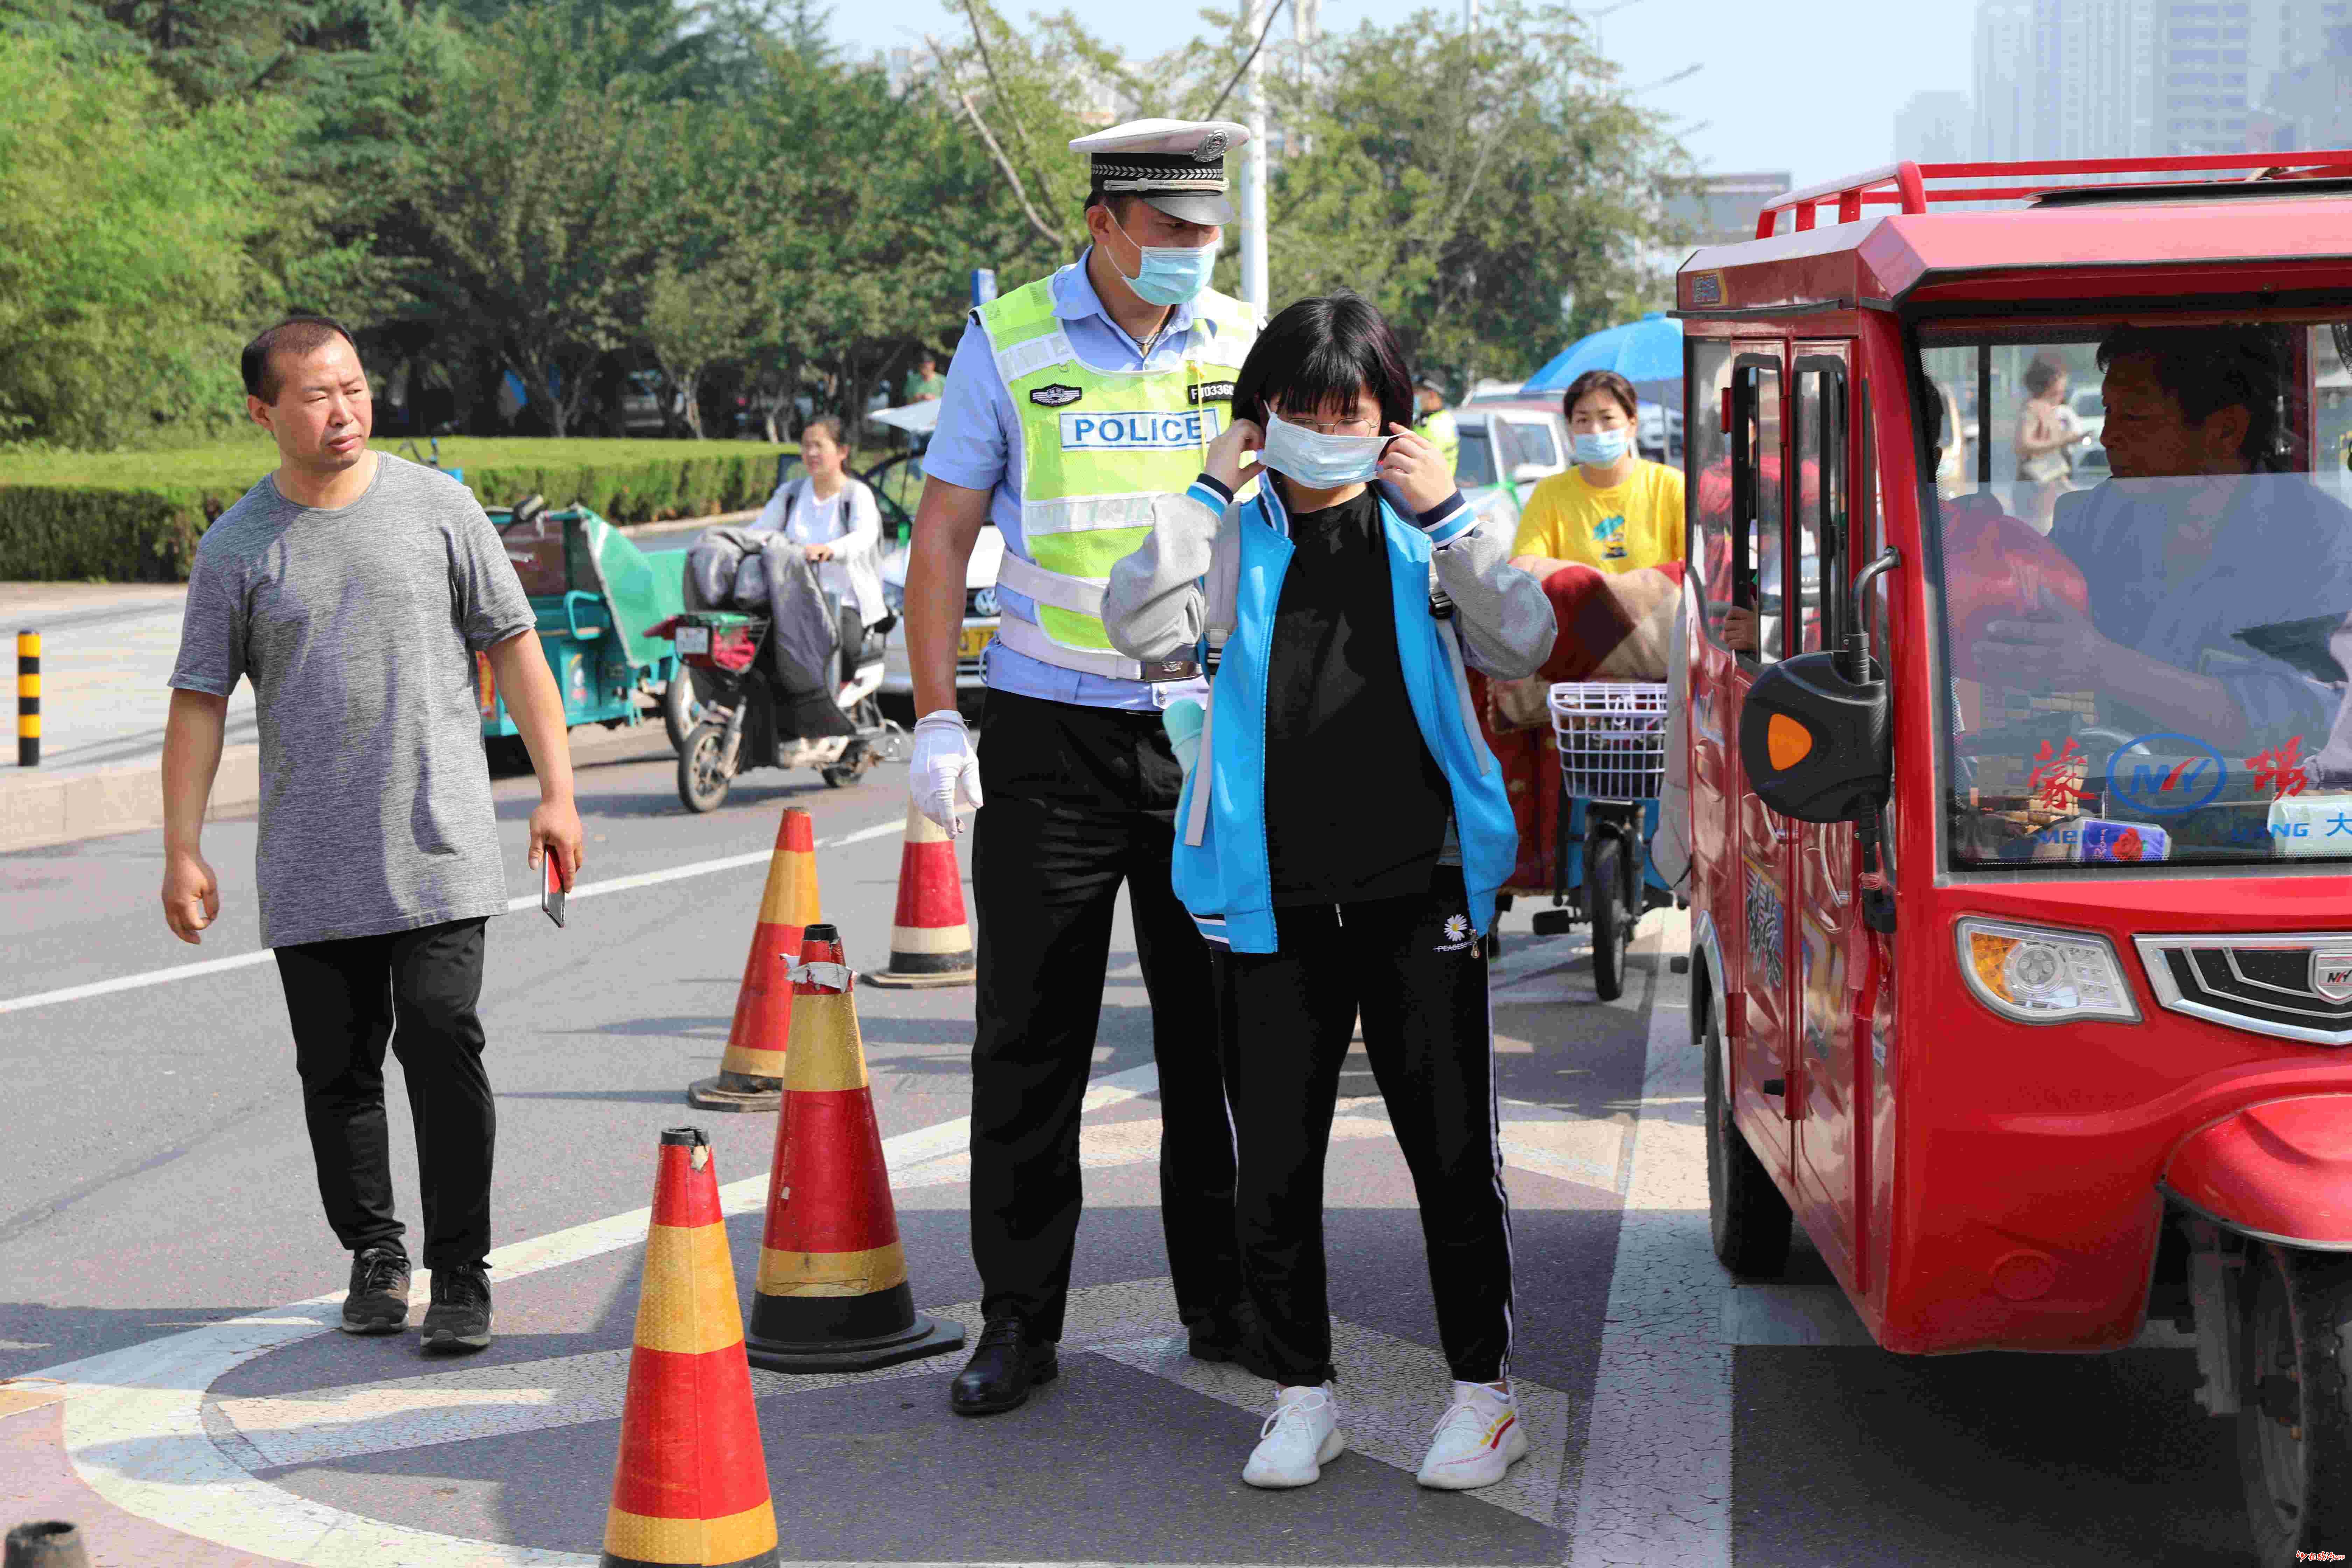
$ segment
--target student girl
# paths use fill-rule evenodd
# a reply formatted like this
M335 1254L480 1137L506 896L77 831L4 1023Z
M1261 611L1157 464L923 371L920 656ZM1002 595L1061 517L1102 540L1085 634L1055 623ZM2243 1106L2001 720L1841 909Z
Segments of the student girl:
M1207 469L1185 494L1154 498L1149 540L1111 570L1103 615L1113 643L1150 666L1205 643L1223 651L1199 750L1178 815L1174 888L1210 942L1239 1158L1237 1212L1244 1263L1277 1396L1242 1479L1261 1488L1306 1486L1345 1447L1331 1351L1322 1230L1323 1172L1341 1067L1360 1013L1367 1053L1416 1186L1442 1342L1456 1383L1418 1477L1424 1486L1458 1489L1491 1484L1528 1450L1507 1376L1513 1322L1509 1221L1500 1167L1484 939L1517 849L1502 773L1480 739L1463 666L1513 679L1534 672L1553 647L1554 616L1536 580L1507 566L1510 540L1480 525L1432 442L1410 431L1414 395L1398 341L1373 306L1341 293L1297 302L1270 321L1239 372L1229 426L1207 450Z

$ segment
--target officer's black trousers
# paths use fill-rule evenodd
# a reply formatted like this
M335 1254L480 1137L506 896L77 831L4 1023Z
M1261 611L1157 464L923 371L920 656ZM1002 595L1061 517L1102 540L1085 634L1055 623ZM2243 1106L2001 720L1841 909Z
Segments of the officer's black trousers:
M1513 1324L1510 1223L1501 1170L1486 961L1469 922L1460 869L1439 867L1427 895L1276 910L1278 952L1260 955L1216 952L1213 959L1240 1154L1237 1203L1244 1273L1262 1323L1262 1351L1280 1383L1309 1386L1333 1378L1323 1226L1324 1168L1342 1066L1360 1010L1367 1057L1416 1189L1442 1346L1456 1379L1493 1383L1507 1372Z
M983 802L976 821L972 877L978 927L977 1036L972 1064L971 1238L987 1313L1021 1312L1038 1339L1059 1339L1080 1209L1079 1112L1097 1043L1117 893L1126 884L1150 1006L1162 1110L1160 1205L1176 1301L1186 1324L1231 1309L1243 1292L1235 1257L1234 1146L1215 1036L1206 945L1170 888L1174 813L1182 782L1158 713L1104 710L991 691L980 746Z

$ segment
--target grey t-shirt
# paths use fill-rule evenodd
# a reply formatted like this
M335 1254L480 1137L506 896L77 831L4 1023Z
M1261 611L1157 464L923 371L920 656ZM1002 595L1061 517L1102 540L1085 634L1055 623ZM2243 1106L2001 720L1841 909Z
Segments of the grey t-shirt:
M173 687L226 696L244 676L255 688L263 783L256 870L265 944L272 947L372 935L503 912L506 892L483 748L473 654L533 626L534 616L495 530L469 490L438 471L378 452L375 476L361 498L337 510L309 509L287 500L266 476L203 536L194 563Z

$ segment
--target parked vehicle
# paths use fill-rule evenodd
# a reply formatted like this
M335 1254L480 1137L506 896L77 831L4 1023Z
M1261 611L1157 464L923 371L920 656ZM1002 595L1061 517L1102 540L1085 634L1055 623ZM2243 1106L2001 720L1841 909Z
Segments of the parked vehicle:
M1463 446L1462 456L1457 461L1457 480L1466 474L1477 474L1482 483L1495 485L1508 498L1513 524L1536 483L1570 467L1571 446L1566 422L1556 399L1525 398L1514 395L1474 400L1454 410Z
M681 586L672 574L656 570L633 542L584 506L551 510L536 494L509 508L487 509L533 608L536 630L564 703L567 725L631 726L659 711L674 745L682 742L695 712L690 681L681 678L675 655L651 630L683 606ZM528 766L528 757L486 658L477 656L478 695L485 741L494 759L509 770Z
M2120 1351L2158 1319L2193 1334L2202 1410L2234 1423L2256 1562L2288 1563L2352 1540L2352 771L2319 747L2344 710L2352 640L2352 515L2324 488L2315 388L2352 362L2352 152L2184 160L2171 183L2034 188L2053 175L2124 175L2112 163L1899 166L1773 200L1753 241L1698 250L1679 272L1690 430L1688 548L1704 605L1687 648L1694 913L1692 1040L1703 1047L1711 1236L1723 1264L1745 1278L1778 1273L1798 1221L1881 1346L1900 1352ZM2105 380L2109 404L2175 363L2210 365L2238 453L2137 452L2125 480L2063 497L2050 538L2018 520L2026 499L1984 442L1941 495L1935 479L1952 419L1936 388L1977 388L1966 409L1997 428L2034 353L2087 359L2101 343L2125 345ZM2146 537L2189 527L2219 485L2236 509L2188 576L2166 578ZM1782 603L1771 567L1815 556L1819 615ZM2008 207L1944 214L1930 183L1948 179L1957 201L2021 179ZM2152 605L2182 631L2168 650L2140 628ZM2174 667L2174 675L2127 687L2113 669Z
M668 435L682 418L682 400L671 392L661 371L642 369L627 372L623 378L618 400L620 422L624 435L631 437L656 437Z

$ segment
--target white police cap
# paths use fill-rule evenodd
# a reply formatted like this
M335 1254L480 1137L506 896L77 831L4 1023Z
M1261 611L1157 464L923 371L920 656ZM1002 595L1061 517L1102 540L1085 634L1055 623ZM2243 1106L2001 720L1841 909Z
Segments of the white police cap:
M1228 197L1225 153L1247 142L1250 133L1244 125L1225 121L1192 121L1156 118L1129 122L1071 141L1070 149L1089 156L1092 184L1108 194L1132 195L1182 222L1220 226L1235 220Z

